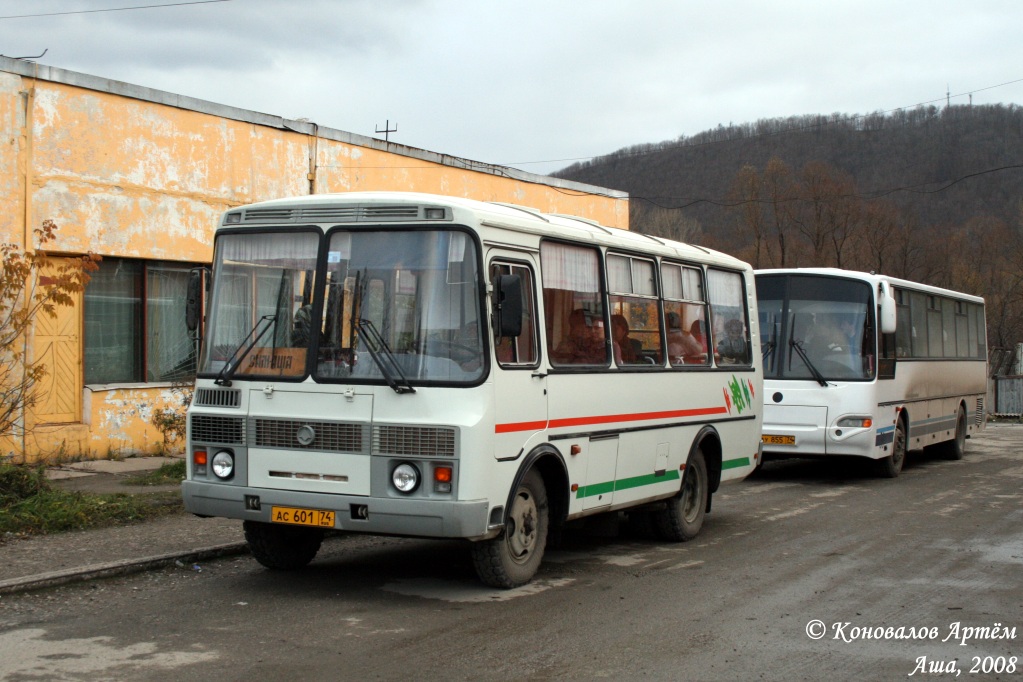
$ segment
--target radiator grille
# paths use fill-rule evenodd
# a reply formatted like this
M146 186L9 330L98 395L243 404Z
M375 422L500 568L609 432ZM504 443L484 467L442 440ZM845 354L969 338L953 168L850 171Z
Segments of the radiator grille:
M250 424L250 441L257 447L300 449L358 453L363 451L363 426L359 424L267 419L253 419ZM315 432L314 440L308 445L302 445L298 439L298 430L304 426L310 426Z
M455 429L447 427L383 426L375 426L374 431L374 453L408 456L455 457Z
M191 438L193 442L236 444L244 444L244 419L239 417L226 417L207 415L191 415Z
M241 392L236 389L217 389L201 388L196 390L194 404L198 406L236 408L240 406L240 398Z

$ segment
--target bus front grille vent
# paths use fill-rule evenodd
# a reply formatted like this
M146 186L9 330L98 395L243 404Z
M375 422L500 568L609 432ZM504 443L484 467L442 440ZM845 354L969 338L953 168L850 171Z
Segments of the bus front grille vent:
M244 211L242 222L248 223L259 222L257 223L270 222L294 222L296 211L292 209L262 208L264 209L248 209Z
M984 412L984 398L980 396L977 400L975 415L975 425L980 426L984 424L985 417Z
M415 219L420 217L420 211L418 206L407 206L400 205L396 206L369 206L364 209L364 217L371 219Z
M256 447L328 451L334 452L363 453L364 435L364 425L356 423L346 423L288 420L258 418L251 420L249 428L249 440Z
M296 208L250 208L243 211L241 223L277 223L326 222L347 223L368 220L413 220L421 218L422 208L416 205L395 205L331 206L327 205Z
M376 453L392 455L406 456L455 457L456 429L448 427L384 426L375 426L373 436L373 449Z
M353 222L359 219L359 207L335 207L325 206L323 207L311 207L301 209L301 219L305 221L318 222Z
M240 405L240 398L241 392L237 389L220 389L200 388L195 391L194 405L206 407L215 407L238 408Z
M244 445L244 419L239 417L225 417L210 415L197 415L192 414L190 420L192 442L232 444Z

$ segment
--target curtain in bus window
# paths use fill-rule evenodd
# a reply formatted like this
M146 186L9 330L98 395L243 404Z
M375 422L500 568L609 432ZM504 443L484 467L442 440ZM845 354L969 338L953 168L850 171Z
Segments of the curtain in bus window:
M970 304L971 316L975 321L971 325L971 332L975 327L976 331L974 336L976 345L973 357L980 359L986 359L987 355L986 346L986 330L984 314L984 307L980 305Z
M923 293L911 292L910 297L912 327L911 325L912 345L912 356L918 358L928 358L927 309L927 298Z
M683 293L682 276L681 268L679 266L665 263L661 265L661 270L663 293L664 298L669 299L681 299L685 298Z
M630 263L630 259L621 256L609 255L607 259L608 283L609 291L626 294L634 293Z
M234 261L265 266L269 265L294 269L299 268L311 268L315 266L315 248L316 236L311 234L256 234L243 238L223 238L218 245L221 260L226 264Z
M742 277L737 273L726 272L712 269L708 271L709 296L714 326L711 337L715 345L715 355L720 356L718 362L722 365L750 363L750 347L748 330L746 326L743 301Z
M684 290L685 294L684 298L695 301L703 301L704 300L701 272L699 269L691 268L683 268ZM741 297L741 282L739 285Z
M652 262L638 259L632 259L632 264L633 292L637 294L648 296L652 296L656 295L656 283L654 275L654 265Z
M546 243L541 251L544 289L562 289L590 293L600 293L599 269L596 254L592 249L559 244Z
M942 317L943 353L944 357L949 358L956 357L956 335L954 313L954 308L955 302L950 299L941 299Z

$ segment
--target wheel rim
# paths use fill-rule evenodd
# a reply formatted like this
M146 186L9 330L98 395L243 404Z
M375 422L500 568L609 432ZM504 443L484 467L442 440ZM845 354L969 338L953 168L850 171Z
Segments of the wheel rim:
M697 468L695 467L688 470L684 482L684 490L682 504L682 516L687 523L692 523L698 518L700 510L700 496L701 482L700 478L701 474Z
M528 490L520 489L517 494L506 525L506 541L512 558L518 563L523 563L527 561L535 548L537 540L538 509L532 494Z

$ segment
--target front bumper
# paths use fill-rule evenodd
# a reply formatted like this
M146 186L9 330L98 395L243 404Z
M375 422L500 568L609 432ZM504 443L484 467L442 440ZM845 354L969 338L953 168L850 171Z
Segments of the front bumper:
M370 534L415 536L419 537L480 539L492 535L488 530L489 505L486 500L470 501L447 501L351 496L213 484L186 480L181 484L185 510L197 515L269 522L272 505L335 511L335 529ZM252 508L252 498L258 499L258 508Z

